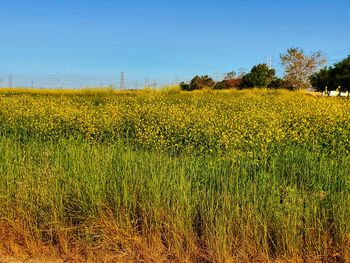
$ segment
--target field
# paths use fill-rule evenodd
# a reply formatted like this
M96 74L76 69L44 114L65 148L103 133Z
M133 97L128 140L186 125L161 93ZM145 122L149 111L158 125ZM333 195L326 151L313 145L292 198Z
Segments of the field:
M96 90L65 91L1 89L0 97L0 252L10 255L54 255L75 261L110 262L349 262L350 255L350 99L315 97L306 93L277 90L213 91L181 92L175 89L128 91Z

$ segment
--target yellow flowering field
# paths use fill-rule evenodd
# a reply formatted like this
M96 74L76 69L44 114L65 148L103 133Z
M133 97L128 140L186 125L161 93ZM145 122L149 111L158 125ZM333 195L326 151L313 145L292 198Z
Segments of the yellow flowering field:
M340 98L326 98L311 96L303 92L256 90L249 91L231 91L213 92L209 91L188 93L182 92L137 91L129 92L99 91L17 91L5 90L0 93L0 132L27 137L38 137L46 139L56 139L60 137L79 137L85 140L94 142L105 141L112 142L118 139L128 140L134 144L145 148L178 151L224 152L231 149L249 151L256 148L263 150L276 144L287 143L307 144L328 149L349 152L350 140L350 103L348 99Z

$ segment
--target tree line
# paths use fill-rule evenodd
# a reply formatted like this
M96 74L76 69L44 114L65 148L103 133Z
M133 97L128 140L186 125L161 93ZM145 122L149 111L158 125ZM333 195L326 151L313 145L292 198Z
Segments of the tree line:
M346 91L350 91L350 55L346 58L332 67L326 67L326 60L320 51L311 53L310 55L306 55L302 48L288 48L285 54L280 54L280 61L285 73L282 79L278 77L275 70L264 63L253 66L250 72L238 75L233 71L227 73L222 81L216 82L207 75L200 76L196 76L188 83L182 82L180 86L182 90L191 91L205 89L213 89L220 90L224 89L267 88L275 88L273 89L283 88L293 90L298 90L302 89L313 88L318 91L330 90L334 90L338 89Z

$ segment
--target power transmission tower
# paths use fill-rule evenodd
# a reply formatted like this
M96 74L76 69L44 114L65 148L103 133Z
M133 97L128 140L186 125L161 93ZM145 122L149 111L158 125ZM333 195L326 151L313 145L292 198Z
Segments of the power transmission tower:
M271 69L273 65L272 66L273 62L273 57L270 55L266 57L266 65Z
M12 88L12 76L10 73L9 78L9 88Z
M61 73L59 72L57 72L57 89L61 89L60 88L62 89L61 77Z
M3 88L3 79L1 77L0 82L0 88Z
M120 89L125 89L125 78L123 70L120 74Z
M155 90L155 88L156 88L158 83L156 82L154 82L152 86L153 86L153 90Z

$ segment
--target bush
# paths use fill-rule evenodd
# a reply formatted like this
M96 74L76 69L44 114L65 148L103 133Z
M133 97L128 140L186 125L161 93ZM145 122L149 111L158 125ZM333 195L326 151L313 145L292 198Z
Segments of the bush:
M215 90L222 90L227 89L229 88L227 83L224 79L223 81L217 82L214 87Z
M271 83L270 82L269 88L280 89L284 88L286 89L290 89L290 87L287 82L288 81L284 81L286 80L279 78L274 79Z
M190 91L191 90L190 85L184 82L181 82L180 85L181 90L188 91Z
M232 89L239 88L240 85L242 80L241 78L237 78L233 79L226 79L220 82L217 82L215 86L214 87L215 90Z
M207 75L203 75L205 76L196 76L191 80L190 84L187 84L183 82L180 85L181 89L184 90L189 91L206 89L207 88L213 88L215 85L215 81Z
M196 76L191 80L190 85L192 90L199 90L207 88L212 88L216 85L215 84L214 80L207 75L203 75L205 76Z

